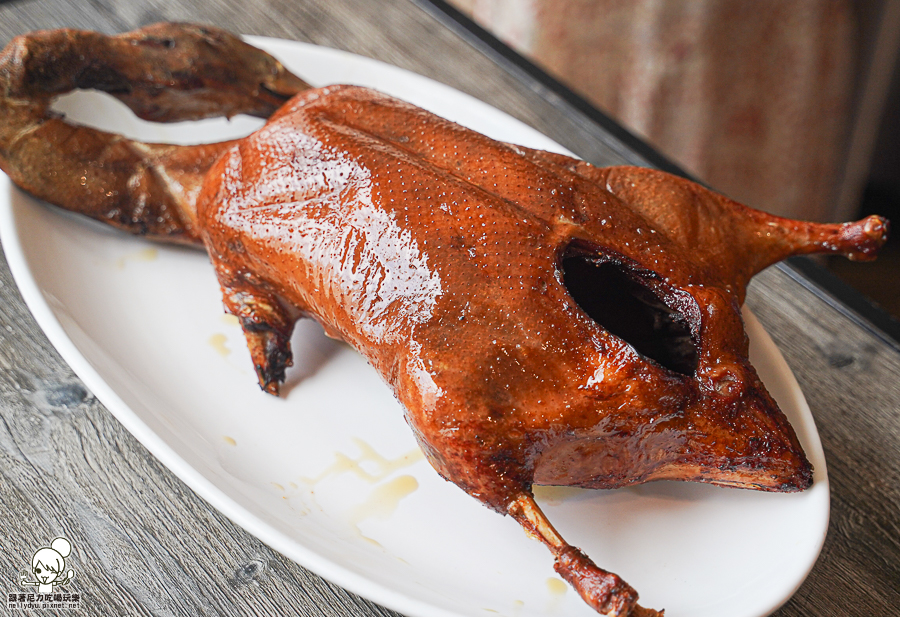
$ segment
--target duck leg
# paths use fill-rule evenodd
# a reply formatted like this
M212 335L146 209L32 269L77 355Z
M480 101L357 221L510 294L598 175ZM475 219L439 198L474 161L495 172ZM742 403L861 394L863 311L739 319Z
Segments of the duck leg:
M221 288L225 310L239 319L248 347L261 390L278 396L280 384L285 380L285 369L293 364L290 341L294 326L301 313L282 300L262 283L239 269L231 267L214 255L210 255Z
M693 182L655 170L636 167L614 167L601 170L580 165L584 173L591 173L607 189L649 220L655 228L664 230L670 238L691 251L703 265L714 271L723 282L727 282L743 296L743 291L752 276L769 266L790 256L817 253L841 254L854 261L872 261L887 238L889 229L888 220L878 216L871 216L859 221L836 224L792 220L750 208Z
M509 505L507 511L524 529L528 535L541 541L550 549L555 558L555 570L575 589L588 605L601 614L616 617L662 617L665 612L644 608L637 604L638 596L637 592L617 575L600 568L579 549L568 544L559 534L546 517L530 493L522 492Z

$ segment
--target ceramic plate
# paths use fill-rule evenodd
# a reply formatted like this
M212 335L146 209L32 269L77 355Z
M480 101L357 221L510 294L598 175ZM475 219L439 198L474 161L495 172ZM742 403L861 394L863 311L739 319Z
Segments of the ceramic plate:
M326 338L314 322L300 322L293 339L297 365L289 372L283 399L259 391L237 322L223 315L218 287L204 252L154 245L45 206L11 187L4 175L0 189L0 234L11 268L29 307L57 349L98 398L163 463L217 509L280 552L335 583L400 612L419 617L480 616L595 615L554 573L550 553L509 519L493 513L438 476L423 459L388 388L353 349ZM753 362L795 427L816 471L813 488L801 494L770 494L666 482L613 491L537 489L538 498L563 536L640 590L643 606L667 609L668 617L760 617L774 610L794 592L814 564L826 532L830 496L821 446L809 409L781 355L755 319L747 315ZM352 83L375 87L500 139L563 152L559 146L514 119L466 95L415 74L343 52L270 39L252 39L313 84ZM59 103L73 118L147 140L179 142L212 141L247 133L258 125L252 119L160 126L138 122L114 100L82 93Z

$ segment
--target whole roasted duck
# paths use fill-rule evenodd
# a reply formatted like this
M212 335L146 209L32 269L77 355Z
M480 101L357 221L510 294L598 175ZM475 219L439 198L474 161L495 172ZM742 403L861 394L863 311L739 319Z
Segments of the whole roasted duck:
M345 86L311 89L269 56L219 29L163 23L117 37L67 30L34 33L12 40L0 58L0 166L22 189L54 204L158 240L202 245L208 252L222 288L226 310L240 318L262 388L274 395L291 359L289 340L297 318L314 317L330 336L347 340L381 373L402 404L419 444L437 472L492 508L510 515L554 552L557 570L600 613L619 616L662 614L636 605L637 593L618 576L600 569L555 531L531 496L532 484L612 488L661 479L694 481L772 491L799 491L810 486L813 473L795 434L748 362L748 344L739 310L750 276L786 256L817 252L843 253L852 259L871 259L887 235L887 222L878 217L841 225L801 223L754 211L690 182L649 169L626 167L601 169L571 158L498 142L370 89ZM263 128L243 140L201 146L150 145L67 123L48 109L53 97L76 88L102 89L123 101L142 119L169 121L245 113L270 118Z

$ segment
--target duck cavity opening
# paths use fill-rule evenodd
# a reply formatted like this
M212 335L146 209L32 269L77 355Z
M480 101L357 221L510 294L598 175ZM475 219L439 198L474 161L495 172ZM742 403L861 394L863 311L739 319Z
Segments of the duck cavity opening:
M650 288L644 276L619 261L607 256L586 255L570 250L563 257L561 264L564 285L573 299L588 316L603 329L626 342L640 354L675 372L693 377L698 364L698 354L689 323L683 312L671 307Z

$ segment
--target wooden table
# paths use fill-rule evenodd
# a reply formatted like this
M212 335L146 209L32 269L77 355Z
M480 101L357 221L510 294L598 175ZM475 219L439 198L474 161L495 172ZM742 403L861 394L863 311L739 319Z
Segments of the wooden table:
M110 415L63 362L30 316L3 261L0 271L0 526L4 540L0 558L0 590L14 590L16 576L38 541L53 533L68 536L82 551L76 587L90 591L77 614L106 615L367 615L391 613L323 580L281 556L212 509L163 466ZM822 555L805 584L776 615L874 616L898 614L900 607L900 349L894 323L806 261L768 269L753 284L748 303L781 349L805 393L817 423L828 460L832 491L831 525ZM23 0L0 3L0 42L33 29L69 26L117 33L159 20L203 21L237 32L306 41L370 56L431 77L477 97L521 119L594 164L637 163L670 167L668 163L533 67L437 2L402 0L121 0L117 2L78 0ZM211 558L207 545L228 547Z

